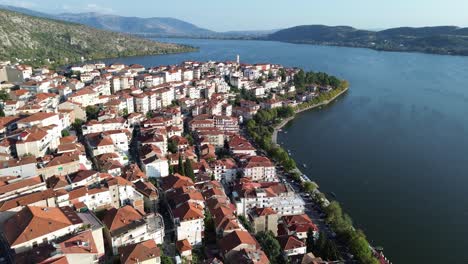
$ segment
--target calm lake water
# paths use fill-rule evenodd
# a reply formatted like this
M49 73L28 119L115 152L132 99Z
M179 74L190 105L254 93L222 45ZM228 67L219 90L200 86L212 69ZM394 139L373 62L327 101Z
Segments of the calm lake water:
M384 247L386 255L395 263L468 263L468 153L468 57L456 57L409 53L391 53L360 49L290 44L275 42L174 39L159 39L163 41L188 44L200 47L200 52L185 54L125 58L108 62L138 63L147 66L178 63L184 60L235 60L236 54L240 54L242 63L270 62L317 71L325 71L350 81L351 89L345 96L324 109L302 113L286 127L287 134L281 132L279 139L285 148L291 150L298 164L306 163L309 168L303 171L319 184L323 192L334 192L337 198L359 227L363 229L372 243Z

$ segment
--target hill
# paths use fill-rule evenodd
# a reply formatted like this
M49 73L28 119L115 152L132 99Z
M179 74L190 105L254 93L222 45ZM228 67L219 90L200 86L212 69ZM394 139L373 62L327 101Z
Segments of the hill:
M154 17L150 18L132 17L128 17L116 15L103 14L91 12L87 13L72 13L52 14L44 13L20 7L5 5L0 5L0 8L21 13L28 15L77 23L89 26L94 28L132 34L149 38L154 37L181 37L227 39L251 39L265 36L278 30L258 30L238 31L218 32L202 28L185 21L168 17Z
M405 27L376 31L361 30L346 26L339 26L333 27L321 25L310 25L308 26L299 26L281 30L267 36L265 39L279 41L298 43L355 47L369 48L377 50L396 51L410 51L441 54L456 55L468 55L468 28L461 28L453 26L425 27L417 28Z
M64 14L60 14L55 16L56 19L83 24L95 28L135 34L148 34L160 36L207 36L215 34L215 32L201 28L187 22L173 18L150 18L128 17L113 15L108 15L96 13L68 13Z
M87 59L98 59L127 56L147 55L184 52L193 50L193 48L186 46L173 44L161 43L124 34L94 29L80 24L64 22L45 18L30 16L7 10L0 9L0 59L11 59L18 58L24 60L35 58L34 61L28 62L34 65L44 63L44 61L49 59L61 64L62 63L79 61L83 57Z

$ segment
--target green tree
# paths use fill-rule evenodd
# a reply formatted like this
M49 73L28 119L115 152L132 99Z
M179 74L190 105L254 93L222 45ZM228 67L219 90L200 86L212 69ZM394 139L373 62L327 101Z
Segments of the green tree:
M146 113L146 118L149 119L153 118L154 116L153 112L149 111Z
M128 114L128 108L124 108L122 111L122 114L123 116L127 116Z
M90 105L91 106L87 106L85 110L86 110L87 119L90 120L97 119L98 117L99 111L100 111L99 107L94 106Z
M10 100L10 95L4 90L0 90L0 100L2 101L6 101Z
M285 81L286 79L286 70L285 72L284 68L280 68L279 71L279 75L282 79L282 81Z
M174 166L173 166L169 164L169 174L172 175L173 175L175 171L174 170Z
M179 152L178 167L177 172L180 174L185 176L186 175L184 166L182 156Z
M172 264L174 263L173 259L166 255L161 255L161 264Z
M290 106L285 106L287 107L283 107L277 108L277 116L280 118L288 118L294 115L295 113L294 109Z
M169 140L168 143L168 151L172 153L177 153L178 151L178 146L176 142L172 140Z
M261 247L271 262L276 263L276 261L280 255L281 253L281 248L279 243L276 239L274 235L271 231L265 232L264 231L257 233L255 237L261 246Z
M207 209L205 212L204 225L205 223L205 230L204 243L207 244L214 244L216 241L216 230L214 220L209 210Z
M184 165L184 170L186 174L186 176L191 178L191 179L195 181L195 176L194 171L192 165L192 163L190 159L186 158Z
M317 185L317 184L313 182L307 181L308 182L304 182L303 187L304 187L304 191L306 192L311 193L316 190L318 186Z
M268 79L270 80L274 78L273 72L270 70L268 73Z
M254 231L252 226L250 222L248 222L246 218L244 217L246 216L240 215L239 214L238 218L241 223L249 233L253 233Z
M73 129L79 134L82 134L82 127L84 123L84 121L80 119L75 119L75 120L72 125Z
M62 137L65 137L70 136L70 131L69 133L68 129L63 129L61 132Z
M186 138L189 144L190 145L194 145L195 142L191 134L190 133L186 133L184 137Z
M4 107L0 108L0 117L5 117L5 113L3 108Z

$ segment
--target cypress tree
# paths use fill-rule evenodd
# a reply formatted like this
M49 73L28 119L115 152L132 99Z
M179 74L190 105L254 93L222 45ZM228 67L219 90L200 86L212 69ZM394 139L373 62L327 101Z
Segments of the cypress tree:
M186 158L184 166L185 171L186 175L187 176L191 178L193 180L195 180L195 177L191 161L187 158Z
M178 166L178 170L176 171L180 174L185 176L186 175L183 162L182 157L182 156L179 152Z

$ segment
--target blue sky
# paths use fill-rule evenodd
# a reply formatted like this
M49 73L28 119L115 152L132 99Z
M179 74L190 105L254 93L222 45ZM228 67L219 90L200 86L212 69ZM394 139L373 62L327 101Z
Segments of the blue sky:
M38 0L0 0L0 4L9 4L51 13L68 12L94 12L109 13L128 16L153 17L173 17L188 21L202 27L218 31L260 29L277 29L291 26L308 24L347 25L365 29L378 29L401 26L451 25L468 26L468 0L285 0L279 1L273 0L145 0Z

